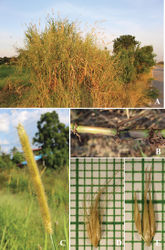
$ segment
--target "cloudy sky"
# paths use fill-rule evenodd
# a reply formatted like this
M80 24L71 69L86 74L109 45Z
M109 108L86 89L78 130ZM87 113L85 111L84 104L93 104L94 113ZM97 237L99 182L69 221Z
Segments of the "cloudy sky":
M100 41L103 40L111 46L114 39L119 36L125 34L130 34L135 36L137 40L141 42L142 46L151 44L154 46L154 50L157 55L157 60L163 60L163 0L116 0L118 1L110 0L72 0L68 1L60 0L36 0L34 1L30 0L26 1L18 0L0 0L0 56L10 56L16 54L15 47L23 47L24 33L27 28L27 25L31 22L37 24L40 18L41 27L45 23L45 19L48 14L54 12L56 17L58 13L63 18L67 17L72 21L76 21L80 22L80 28L85 32L91 27L95 26Z
M24 124L23 125L32 143L32 139L37 131L37 121L41 119L40 118L41 114L48 112L52 112L54 110L58 113L60 122L64 123L67 127L69 124L69 110L67 109L0 109L0 147L3 152L8 152L15 146L20 150L21 148L18 137L16 128L18 124L19 123Z

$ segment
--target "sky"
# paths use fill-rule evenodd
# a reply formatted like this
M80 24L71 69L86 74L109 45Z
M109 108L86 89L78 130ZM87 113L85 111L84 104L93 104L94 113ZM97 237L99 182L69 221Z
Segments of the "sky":
M78 22L83 33L85 33L92 27L96 27L96 32L102 46L106 45L110 50L112 47L112 41L121 35L128 34L134 35L138 41L140 41L142 46L149 45L153 45L158 61L163 60L163 0L116 0L118 1L110 0L72 0L68 1L60 0L52 1L54 0L30 0L26 1L18 0L0 0L0 56L9 56L16 55L16 48L23 47L24 41L24 33L26 30L29 23L38 24L40 19L41 27L43 27L46 22L46 17L53 12L56 18L59 14L61 18L68 18L69 20ZM103 39L106 44L103 45Z
M2 151L8 153L14 146L21 151L22 151L17 132L17 127L18 123L21 123L24 127L29 137L31 144L32 144L32 139L37 131L37 123L40 119L41 114L55 110L59 116L59 120L67 126L69 126L69 110L67 109L46 109L42 108L44 109L0 109L0 147ZM37 147L33 145L32 145L33 148Z

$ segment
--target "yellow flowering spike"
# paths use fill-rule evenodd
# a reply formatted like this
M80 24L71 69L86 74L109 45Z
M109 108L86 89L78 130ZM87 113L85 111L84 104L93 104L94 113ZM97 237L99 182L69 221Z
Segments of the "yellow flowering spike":
M136 194L135 192L134 199L134 219L136 228L139 234L142 236L142 231L141 218L138 206L137 197L136 199Z
M41 213L45 228L48 233L51 234L53 233L52 227L50 214L49 210L45 193L44 189L39 172L34 156L32 151L28 137L24 128L20 123L17 128L20 140L24 154L26 159L30 174L34 187L38 200Z

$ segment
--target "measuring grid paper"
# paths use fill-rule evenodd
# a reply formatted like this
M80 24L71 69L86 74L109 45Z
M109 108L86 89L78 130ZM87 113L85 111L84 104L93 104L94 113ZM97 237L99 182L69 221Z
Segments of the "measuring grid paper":
M124 249L123 241L124 233L123 235L124 225L124 218L123 214L124 210L124 199L123 201L124 195L123 193L124 189L124 180L123 176L124 162L122 159L118 159L80 158L79 159L71 158L70 175L70 244L70 249L83 249L85 250L90 249L94 249L87 235L84 214L84 201L86 201L87 209L91 204L91 196L94 195L94 199L101 187L106 187L106 191L102 195L99 204L102 217L103 215L102 230L102 234L101 239L99 245L97 249L103 250L114 249ZM89 212L88 208L86 212ZM112 179L109 183L107 182Z
M129 249L134 250L139 249L153 249L158 249L165 250L165 159L157 159L159 158L151 159L141 159L135 158L137 159L129 159L125 160L125 250ZM134 221L134 192L136 192L140 214L142 219L142 212L144 208L144 199L143 201L145 186L145 173L146 167L148 172L151 168L151 181L150 186L152 202L154 207L155 216L156 224L156 232L151 244L150 247L147 247L143 240L141 240L139 235L136 229Z

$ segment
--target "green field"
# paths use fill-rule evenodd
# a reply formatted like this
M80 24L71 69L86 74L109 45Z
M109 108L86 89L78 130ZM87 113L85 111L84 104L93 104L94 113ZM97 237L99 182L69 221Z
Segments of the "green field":
M18 81L16 82L21 81L22 83L23 84L27 84L29 80L29 76L27 72L21 72L21 73L17 70L15 65L0 65L0 90L8 83L10 83L12 81Z
M22 169L16 167L14 168L4 170L0 169L0 210L0 250L8 250L6 249L14 250L31 250L42 249L47 250L52 248L50 240L44 229L37 199L31 183L29 175L26 168ZM56 249L68 249L69 212L68 213L69 205L68 168L66 167L60 170L62 171L47 170L43 173L42 178L48 199L48 204L50 208L53 228L53 237ZM61 246L60 244L61 240L67 246Z
M27 89L30 85L29 79L30 77L28 72L27 71L25 72L24 70L20 72L16 66L17 65L7 65L3 64L5 65L0 65L0 97L1 101L0 103L0 107L6 107L17 106L17 103L20 103L22 99L23 98L25 98L25 94L24 97L22 95L22 90L27 90Z

